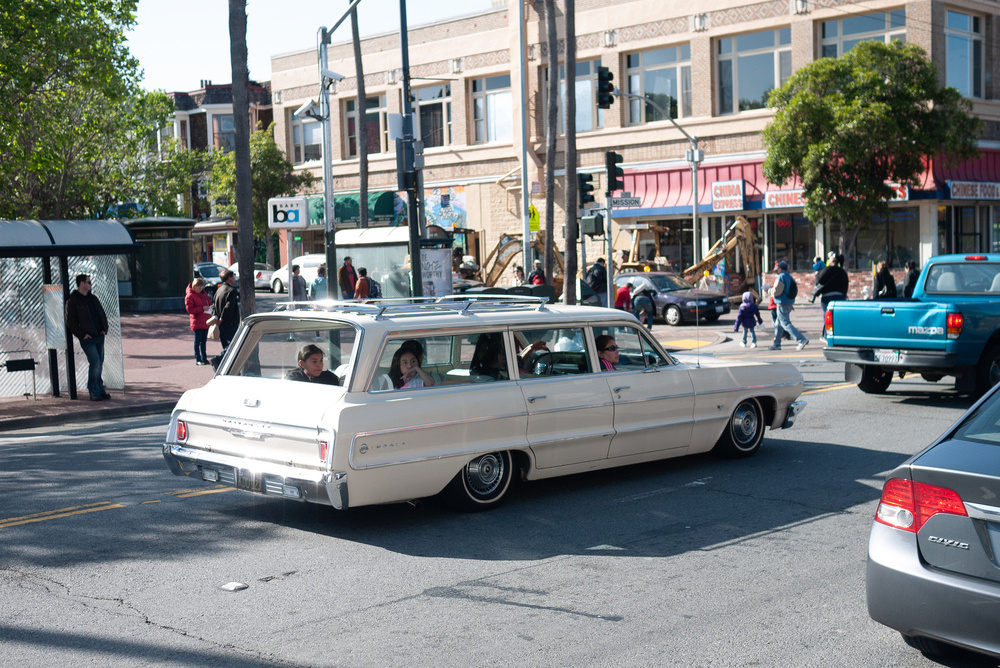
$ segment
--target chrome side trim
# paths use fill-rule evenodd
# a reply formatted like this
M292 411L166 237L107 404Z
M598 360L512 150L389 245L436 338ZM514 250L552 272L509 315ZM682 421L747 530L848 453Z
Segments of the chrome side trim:
M970 518L995 522L1000 521L1000 507L986 505L967 502L964 505Z
M749 392L774 388L800 386L804 385L802 381L764 385L743 386L724 389L719 389L704 391L698 391L694 392L694 396L703 396L713 394L736 392Z
M608 402L582 405L567 407L564 406L538 410L532 410L528 412L528 417L532 416L546 414L556 412L565 412L585 410L589 410L614 406L614 402Z

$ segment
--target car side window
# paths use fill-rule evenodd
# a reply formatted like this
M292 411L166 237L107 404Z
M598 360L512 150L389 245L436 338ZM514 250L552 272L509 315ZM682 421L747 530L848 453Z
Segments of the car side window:
M395 337L388 340L379 358L379 364L369 391L376 392L417 389L450 385L510 380L505 339L502 331L485 331L444 336L424 337ZM415 359L420 369L415 372L409 372Z
M552 329L522 330L514 331L514 336L519 369L519 379L534 379L553 376L583 374L592 371L589 357L582 327Z
M639 328L628 326L608 326L606 327L593 327L593 334L595 342L601 336L610 336L615 342L618 348L618 361L614 366L617 371L640 370L670 365L672 363L659 351Z

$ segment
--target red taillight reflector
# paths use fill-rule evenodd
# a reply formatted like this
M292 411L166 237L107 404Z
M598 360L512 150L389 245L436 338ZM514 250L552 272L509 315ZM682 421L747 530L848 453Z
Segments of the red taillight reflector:
M969 255L964 258L967 261L986 261L988 258L984 255Z
M940 513L967 516L967 512L959 495L950 489L902 479L891 479L884 485L875 520L886 525L916 533L931 516Z
M322 461L326 461L328 453L329 445L327 441L319 441L319 456Z
M188 435L186 424L186 422L182 420L178 420L176 426L176 440L181 443L186 442Z
M258 279L262 278L262 272L260 271L258 271L255 276Z
M964 322L964 318L962 314L956 312L947 314L946 323L947 338L952 339L956 339L960 336Z
M833 310L827 310L824 315L824 324L825 328L828 332L832 332L833 328Z

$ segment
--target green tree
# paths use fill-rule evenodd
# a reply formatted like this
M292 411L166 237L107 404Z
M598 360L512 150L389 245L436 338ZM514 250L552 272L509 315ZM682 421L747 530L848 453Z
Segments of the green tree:
M274 264L273 237L267 225L267 202L269 198L294 195L313 186L317 179L309 172L296 173L292 164L287 160L273 140L274 124L265 129L259 129L250 135L250 165L253 176L252 185L252 216L254 237L264 239L268 264ZM210 179L210 197L220 203L216 205L220 213L231 216L235 215L236 177L235 154L217 152L212 155Z
M0 150L5 158L0 163L0 218L31 218L89 217L101 214L107 204L123 200L133 189L148 152L148 137L164 121L171 108L163 93L141 93L138 87L139 65L127 50L125 32L134 25L136 0L24 0L0 5Z
M796 177L802 182L806 197L805 214L812 222L826 219L839 222L840 246L847 253L859 228L868 225L875 215L887 215L892 190L888 182L911 184L924 172L926 159L941 155L949 165L978 155L976 140L983 125L971 112L972 106L955 88L939 86L936 68L917 45L863 41L837 59L822 58L797 71L783 86L771 92L768 103L776 115L762 133L768 152L763 165L764 175L770 183L782 184Z

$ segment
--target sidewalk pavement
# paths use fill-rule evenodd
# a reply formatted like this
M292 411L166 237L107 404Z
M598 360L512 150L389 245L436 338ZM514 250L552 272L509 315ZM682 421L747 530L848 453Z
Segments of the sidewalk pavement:
M212 366L196 366L193 353L193 337L186 312L123 314L121 323L125 384L125 390L108 390L113 399L99 402L90 402L86 387L86 366L77 369L79 399L69 400L68 388L61 387L61 396L39 395L36 399L17 397L0 399L0 432L75 422L154 414L168 414L184 391L205 385L215 375ZM669 351L720 349L737 345L733 325L736 316L734 312L713 323L672 327L661 322L654 325L653 335ZM806 304L796 306L792 320L811 341L810 348L821 349L820 332L822 312L819 306ZM762 309L766 330L760 336L760 349L766 349L773 335L769 315ZM208 341L208 356L212 357L222 350L218 341Z

